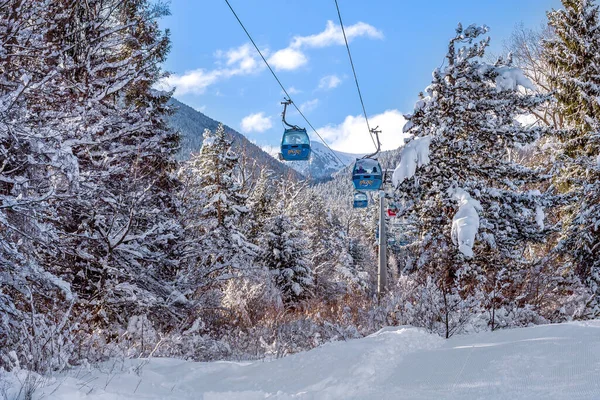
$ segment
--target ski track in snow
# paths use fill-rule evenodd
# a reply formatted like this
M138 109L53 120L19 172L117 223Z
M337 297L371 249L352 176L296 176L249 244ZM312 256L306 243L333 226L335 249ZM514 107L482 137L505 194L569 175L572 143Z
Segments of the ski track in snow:
M600 320L587 322L548 325L459 336L446 340L417 328L405 327L386 328L366 338L326 344L314 350L271 361L195 363L172 359L151 359L138 375L135 370L144 360L114 360L88 370L76 369L64 375L51 378L47 386L37 390L34 398L107 400L112 399L202 399L206 400L255 399L546 399L600 399Z

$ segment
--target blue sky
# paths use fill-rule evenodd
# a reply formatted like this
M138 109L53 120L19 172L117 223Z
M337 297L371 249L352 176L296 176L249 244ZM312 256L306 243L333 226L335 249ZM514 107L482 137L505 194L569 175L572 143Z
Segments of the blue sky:
M371 125L383 128L382 141L384 149L397 148L402 142L402 114L410 112L419 92L429 84L432 70L442 63L448 42L458 22L484 24L490 27L491 44L490 53L498 54L518 23L534 28L545 22L545 11L560 7L560 0L440 0L418 1L394 0L338 0ZM164 68L173 74L168 83L177 87L175 97L205 114L238 130L259 145L278 145L282 133L281 115L283 93L262 62L232 14L224 0L171 0L171 15L161 20L161 26L171 30L172 49ZM340 41L338 20L334 0L229 0L260 49L264 51L282 82L313 125L334 149L349 152L363 153L371 150L373 145L368 135L345 47ZM289 121L302 126L306 125L299 115L289 114Z

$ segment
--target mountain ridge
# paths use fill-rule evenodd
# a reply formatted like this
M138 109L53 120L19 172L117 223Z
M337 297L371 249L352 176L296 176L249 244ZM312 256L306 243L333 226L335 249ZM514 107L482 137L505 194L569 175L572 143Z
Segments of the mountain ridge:
M313 139L311 142L311 158L307 161L301 161L281 162L300 173L309 179L318 182L325 181L331 179L333 175L353 164L356 159L362 157L362 154L357 154L347 153L329 149L322 143ZM279 152L279 147L265 146L262 149L276 159Z
M354 163L355 159L362 157L362 154L347 153L328 149L324 144L315 140L311 141L312 154L310 161L303 161L283 162L278 159L279 147L269 146L258 147L242 134L223 123L226 133L233 141L233 148L245 164L250 166L254 177L261 168L266 168L280 176L297 180L307 179L314 182L321 182L331 180L333 175L343 170ZM200 150L202 146L204 129L208 129L214 131L221 122L213 119L199 111L172 97L168 104L176 110L168 119L169 126L180 133L180 148L175 157L179 160L187 160L191 154Z
M172 97L168 104L176 110L168 118L168 126L180 133L180 148L175 158L182 161L188 159L192 153L200 151L202 146L204 129L214 131L221 122L215 120ZM226 133L233 141L232 148L238 155L242 163L250 169L250 178L256 177L262 168L267 168L279 176L298 181L305 179L304 175L275 159L258 146L251 142L243 135L227 125L223 124Z

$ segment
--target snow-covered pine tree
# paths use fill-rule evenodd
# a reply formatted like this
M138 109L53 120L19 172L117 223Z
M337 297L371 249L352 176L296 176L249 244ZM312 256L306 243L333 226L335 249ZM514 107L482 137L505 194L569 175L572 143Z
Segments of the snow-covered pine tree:
M221 124L214 133L207 129L204 133L204 139L201 151L184 164L180 173L185 189L182 196L182 206L183 223L186 235L183 245L184 262L178 279L180 287L189 298L198 299L207 294L212 294L212 301L219 303L225 283L230 279L246 275L250 271L257 248L245 238L241 228L241 216L249 211L245 205L246 198L241 192L241 186L234 180L234 174L238 161L237 155L231 150L231 142L227 138Z
M248 198L246 203L248 210L244 223L244 228L247 238L255 243L263 229L265 222L271 215L273 211L274 201L274 174L270 170L262 169L258 178Z
M556 68L559 74L552 79L557 88L556 97L560 103L564 112L566 120L574 125L578 134L599 130L596 116L600 114L600 105L596 99L600 94L599 80L600 70L600 42L599 7L594 0L563 0L564 9L548 13L549 24L554 32L554 36L545 41L545 50L544 55L552 67ZM590 143L583 142L584 137L580 143L571 143L572 146L584 147Z
M309 250L308 254L314 275L316 286L316 290L320 297L335 296L333 277L337 256L336 231L332 223L331 213L325 207L323 199L317 194L314 191L310 190L297 200L295 204L292 208L298 210L294 217L302 220Z
M90 329L96 324L127 323L127 314L160 313L162 317L153 319L168 324L173 313L168 309L166 300L171 294L169 282L174 276L175 266L172 250L178 230L172 193L178 185L171 175L174 165L171 157L177 145L177 136L167 128L165 119L169 94L154 92L151 87L163 76L159 64L165 59L169 44L168 35L160 30L157 20L169 11L164 7L145 0L83 1L47 1L41 24L48 29L46 46L52 54L44 61L57 69L44 88L47 100L42 107L58 116L62 124L59 131L64 133L62 147L70 152L77 161L78 184L61 201L54 222L65 230L60 239L61 252L45 252L45 262L56 266L77 292L82 303L92 315Z
M600 315L600 145L599 137L600 131L600 40L600 13L598 4L592 0L563 0L564 9L548 13L549 24L555 32L555 36L545 42L545 57L558 73L554 80L559 106L569 126L562 137L562 148L558 155L557 186L569 195L571 202L562 212L565 228L563 237L558 247L558 253L564 257L568 263L572 263L574 272L589 288L593 295L584 314L589 317L596 317Z
M521 290L523 271L529 267L532 258L524 255L528 245L544 239L542 208L549 200L532 189L545 178L540 171L524 167L511 159L511 150L518 146L532 143L547 131L542 128L521 125L515 118L547 101L547 97L525 94L518 86L528 87L529 83L518 70L512 67L509 60L490 65L480 61L490 40L480 38L488 29L472 25L464 29L459 25L455 37L450 41L445 68L434 70L432 83L418 102L413 114L408 116L407 130L415 137L406 146L394 180L397 185L396 198L403 206L400 214L416 227L420 239L415 242L418 273L433 276L443 296L454 296L457 292L467 297L474 288L495 274L500 267L514 274L506 290L511 291L513 301ZM418 162L422 165L413 179L412 174Z
M171 192L177 185L170 175L173 164L170 158L177 144L177 137L169 131L164 120L169 95L154 92L151 87L162 75L159 65L168 50L169 38L159 30L156 20L168 10L147 1L60 1L12 0L0 4L0 49L1 147L7 156L0 161L2 173L0 230L7 240L0 245L8 263L0 262L0 273L11 272L4 267L19 271L1 283L11 282L11 291L2 286L2 302L13 316L27 312L31 325L22 325L26 333L8 328L10 335L2 336L28 340L27 333L46 342L45 349L55 348L68 349L68 340L61 339L60 346L49 345L61 331L69 329L72 320L63 315L71 311L78 317L85 315L77 326L84 339L97 325L106 326L112 322L127 323L128 313L160 313L163 318L152 318L168 325L174 313L166 308L175 267L171 251L178 229ZM29 356L16 349L19 356L32 361L35 349L29 346ZM55 359L67 362L71 356L65 353ZM39 352L39 358L53 359ZM46 338L39 332L46 332L51 336ZM11 350L10 343L1 349Z
M298 204L292 208L302 211L297 213L297 218L303 219L303 229L306 235L310 252L310 262L315 276L315 292L319 298L330 300L350 292L355 289L359 291L363 290L368 286L367 277L360 266L354 260L350 251L350 240L347 232L341 221L340 206L328 206L322 194L313 188L309 188L297 200Z
M289 308L296 308L300 302L314 295L314 277L309 261L309 252L308 243L300 226L300 219L286 215L285 208L283 202L279 202L273 211L272 215L266 223L260 241L260 252L257 261L268 268L275 284L281 292L282 300L285 306Z
M311 210L304 214L306 230L308 234L313 230L313 213L319 214L322 221L318 225L325 225L322 230L331 233L331 238L324 238L323 243L319 244L319 236L312 234L316 245L323 246L331 245L330 254L334 257L330 260L323 259L323 279L317 277L316 282L319 287L323 282L321 293L327 298L334 294L353 292L357 294L369 294L369 290L374 288L373 284L376 280L376 254L374 245L375 239L374 217L376 213L371 209L353 209L352 202L353 185L344 174L339 174L330 181L316 185L307 190L306 198L302 200L301 210ZM317 197L316 207L305 202L312 197Z

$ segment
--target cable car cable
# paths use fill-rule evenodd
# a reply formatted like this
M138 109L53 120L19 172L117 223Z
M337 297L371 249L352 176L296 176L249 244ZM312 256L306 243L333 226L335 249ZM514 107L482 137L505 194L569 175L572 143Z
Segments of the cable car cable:
M358 80L355 68L351 54L350 50L341 15L339 7L337 0L334 0L339 18L340 24L348 54L354 77L357 89L363 112L369 133L374 144L377 149L376 154L379 152L379 147L375 140L371 131L363 99Z
M224 0L242 28L257 51L273 76L287 97L287 99L291 101L291 97L281 82L256 44L231 5L229 0ZM314 127L309 121L296 104L292 101L291 103L298 112L327 148L342 165L346 165L339 157L329 146Z

